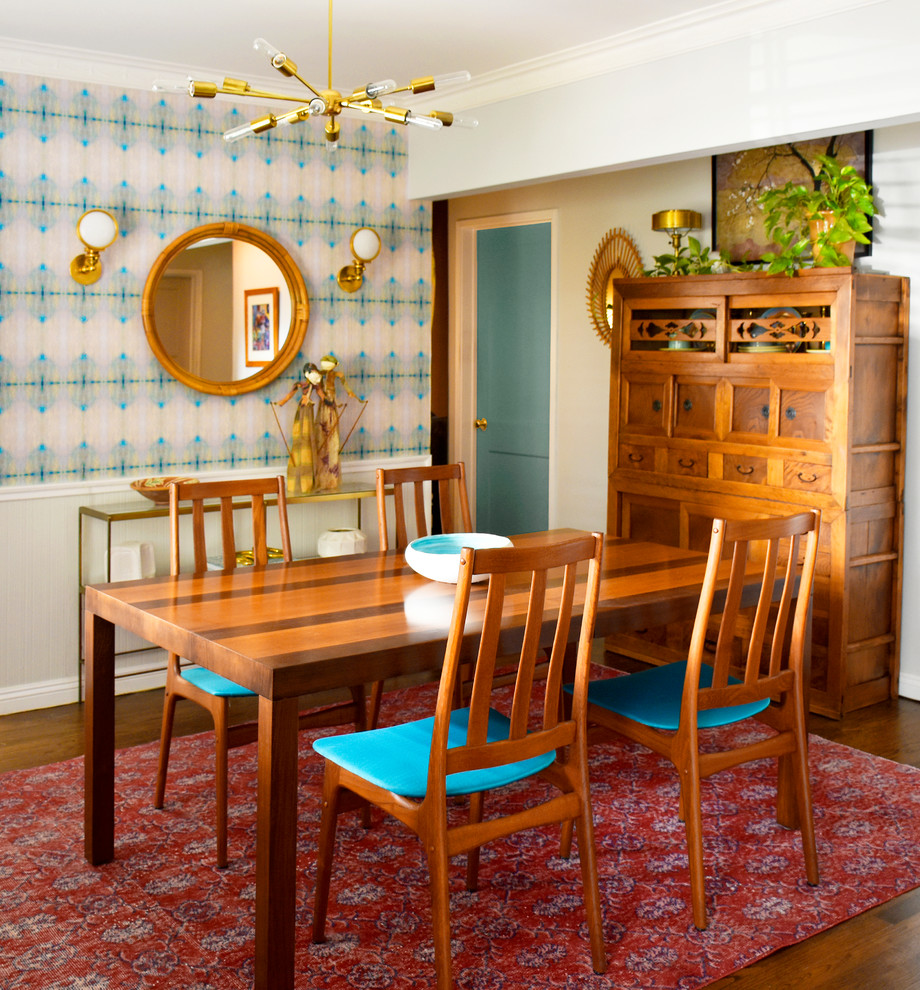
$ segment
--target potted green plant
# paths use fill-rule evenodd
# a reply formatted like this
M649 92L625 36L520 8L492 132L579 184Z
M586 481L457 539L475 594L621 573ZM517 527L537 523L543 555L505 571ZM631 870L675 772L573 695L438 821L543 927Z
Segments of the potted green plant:
M871 187L852 165L842 165L835 156L823 154L816 157L818 167L811 187L791 181L781 187L765 190L758 201L765 214L764 222L767 234L779 247L778 252L769 252L764 255L771 273L784 272L790 274L809 263L821 267L847 266L852 264L856 242L870 243L866 235L871 229L871 217L877 214Z
M709 247L703 248L700 241L692 236L688 236L688 247L680 246L676 252L654 256L655 267L644 271L643 275L654 276L708 274L734 270L726 253L711 254Z

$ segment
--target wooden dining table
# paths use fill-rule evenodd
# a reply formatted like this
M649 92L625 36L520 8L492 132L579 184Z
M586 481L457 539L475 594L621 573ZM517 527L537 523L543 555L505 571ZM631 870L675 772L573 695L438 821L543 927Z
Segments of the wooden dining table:
M86 669L85 856L93 865L110 861L116 853L114 820L115 626L250 688L258 697L258 757L254 985L257 990L290 990L294 987L298 736L298 700L301 695L440 667L455 589L420 577L407 566L401 552L393 551L170 576L86 587L85 601ZM595 636L655 626L694 615L707 554L658 544L607 538ZM521 639L526 589L522 584L520 604L508 620L501 652L510 653ZM486 587L476 585L471 602L467 641L471 650ZM577 531L555 530L511 538L517 546L542 539L564 539ZM575 620L570 635L577 639L580 622Z

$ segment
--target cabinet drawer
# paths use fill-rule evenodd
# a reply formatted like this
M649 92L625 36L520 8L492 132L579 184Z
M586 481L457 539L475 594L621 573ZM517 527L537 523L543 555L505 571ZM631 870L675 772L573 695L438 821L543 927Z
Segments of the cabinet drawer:
M785 461L783 469L783 479L784 487L799 490L804 492L829 493L831 489L831 465L826 465L795 461Z
M618 466L622 468L645 471L655 471L655 447L650 445L628 444L619 444L619 451Z
M725 454L723 458L723 480L727 481L740 482L759 485L765 484L767 476L767 459L745 455Z
M693 477L706 477L708 473L708 457L706 451L674 449L669 449L667 453L667 470L669 474Z

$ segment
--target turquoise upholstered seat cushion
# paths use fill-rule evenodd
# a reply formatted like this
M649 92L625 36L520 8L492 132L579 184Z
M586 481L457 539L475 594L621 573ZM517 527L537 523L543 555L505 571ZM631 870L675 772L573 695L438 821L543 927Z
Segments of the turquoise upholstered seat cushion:
M683 661L655 667L628 675L591 681L588 690L588 702L651 727L664 730L674 730L678 728L683 687L687 663ZM765 700L739 705L698 711L698 726L703 728L734 723L754 715L768 707L770 701ZM700 671L700 687L711 686L713 671L709 665L703 664ZM729 678L730 683L740 683L736 678ZM571 687L567 685L565 689L571 693Z
M182 677L202 690L216 697L245 697L254 696L253 692L220 675L201 667L194 666L182 669Z
M426 794L430 751L434 722L432 717L424 719L362 732L320 738L313 742L314 749L323 756L345 769L380 787L407 797L420 798ZM502 786L539 772L555 760L555 749L546 754L514 763L491 768L447 775L446 790L448 795L469 794ZM469 708L452 712L448 736L448 748L454 748L466 742ZM490 709L487 737L490 742L508 738L510 721L499 712Z

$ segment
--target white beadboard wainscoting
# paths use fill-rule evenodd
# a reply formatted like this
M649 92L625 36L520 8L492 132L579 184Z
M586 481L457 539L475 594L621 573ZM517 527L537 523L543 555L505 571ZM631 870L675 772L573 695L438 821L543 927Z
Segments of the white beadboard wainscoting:
M79 507L124 505L128 501L142 509L153 504L131 490L127 479L102 482L25 486L0 491L0 532L8 563L2 580L3 592L0 596L0 714L55 706L78 701L80 605L80 577L78 571ZM367 537L369 550L379 547L374 499L290 504L289 515L294 556L314 556L318 537L328 529L355 526L360 506L361 526ZM125 653L117 658L117 693L129 693L163 685L166 676L161 668L166 654L148 649L143 641L118 631L115 650ZM168 573L168 517L158 517L113 523L112 542L147 541L155 547L157 573ZM105 522L93 519L84 521L84 576L86 583L105 581ZM343 463L343 481L366 481L371 489L377 466L406 466L427 463L431 459L415 457L375 462ZM201 475L201 479L278 474L279 468Z

